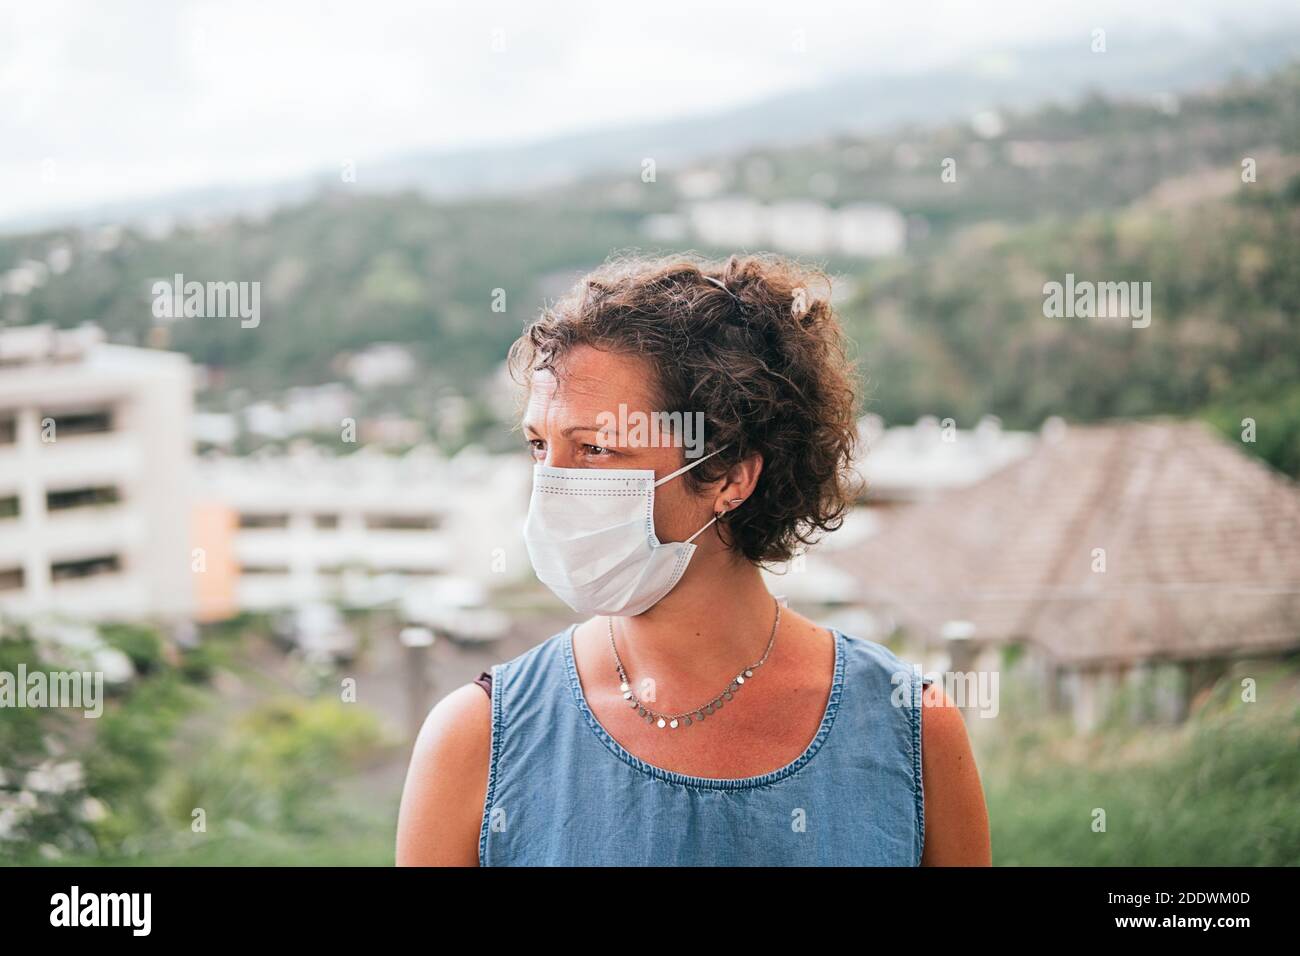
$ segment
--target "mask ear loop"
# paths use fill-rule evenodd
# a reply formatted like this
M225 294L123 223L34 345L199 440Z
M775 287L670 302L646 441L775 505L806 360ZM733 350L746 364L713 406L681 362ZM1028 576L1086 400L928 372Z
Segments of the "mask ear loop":
M684 543L691 543L697 537L711 526L718 521L719 515L715 514L713 518L703 527L686 539Z
M694 534L687 538L685 543L690 543L700 534L709 527L716 522L725 514L731 513L728 511L726 512L715 512L713 519L700 529ZM728 499L728 504L736 504L744 501L746 499L740 498Z
M653 482L655 487L661 485L693 468L705 460L713 456L726 449L729 445L717 449L693 462L687 464L673 472Z
M729 445L720 448L680 468L668 475L654 482L654 486L656 487L674 478L696 466L708 458L726 449ZM690 543L717 521L722 513L719 512L703 527L686 539L684 543ZM732 499L728 503L743 501L743 499Z

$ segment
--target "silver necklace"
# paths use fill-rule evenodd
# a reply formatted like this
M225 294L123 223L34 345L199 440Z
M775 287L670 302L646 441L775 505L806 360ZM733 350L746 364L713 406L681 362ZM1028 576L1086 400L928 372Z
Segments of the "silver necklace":
M607 618L610 641L616 663L622 696L640 717L662 729L676 729L680 726L690 727L694 721L702 721L722 707L725 701L732 700L734 694L746 681L754 676L754 671L767 660L773 646L780 620L781 606L779 600L776 604L776 615L767 647L762 657L735 676L725 690L702 707L677 714L664 714L647 707L635 696L615 643L612 617Z

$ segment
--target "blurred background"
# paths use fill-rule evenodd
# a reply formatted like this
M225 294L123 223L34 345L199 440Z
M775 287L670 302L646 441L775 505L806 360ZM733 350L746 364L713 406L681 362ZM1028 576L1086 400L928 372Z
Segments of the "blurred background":
M391 864L397 804L414 733L439 697L563 628L572 617L532 576L520 534L532 477L504 352L541 305L616 251L781 251L825 266L863 374L864 496L839 531L770 576L771 588L814 619L889 645L930 670L997 675L997 707L966 711L989 802L995 864L1297 864L1300 856L1300 107L1300 10L1285 2L902 4L808 2L775 8L668 0L654 4L152 4L0 3L0 670L102 672L108 700L98 720L61 708L0 707L0 862L210 864ZM1150 320L1050 316L1043 286L1068 281L1150 283ZM257 283L257 319L159 310L158 283Z

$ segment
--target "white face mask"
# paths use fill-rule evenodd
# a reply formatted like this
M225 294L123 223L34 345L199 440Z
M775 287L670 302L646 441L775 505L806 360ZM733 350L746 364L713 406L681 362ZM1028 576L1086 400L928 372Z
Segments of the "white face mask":
M723 449L719 449L656 481L653 470L584 468L572 469L535 465L533 490L524 532L527 549L538 578L576 612L586 615L634 616L650 608L676 586L697 547L691 541L715 522L717 516L684 542L660 543L654 529L654 488L677 477Z

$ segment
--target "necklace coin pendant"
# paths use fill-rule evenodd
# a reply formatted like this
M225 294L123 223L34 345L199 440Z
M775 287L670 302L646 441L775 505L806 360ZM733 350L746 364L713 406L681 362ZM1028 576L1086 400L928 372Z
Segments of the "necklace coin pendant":
M688 727L697 721L701 722L708 716L716 714L748 678L753 678L753 667L746 668L731 681L727 689L718 697L695 712L677 717L659 714L643 706L632 691L630 681L618 653L615 637L612 616L607 621L611 650L615 659L620 691L630 707L648 723L662 729L676 729L683 725ZM754 666L760 665L766 661L774 643L781 619L781 607L778 601L774 620L767 648L762 657Z

